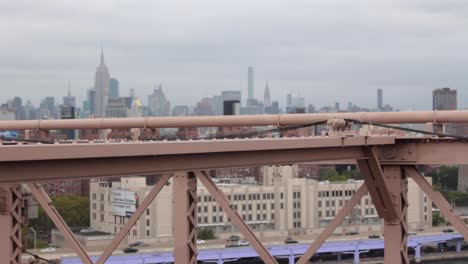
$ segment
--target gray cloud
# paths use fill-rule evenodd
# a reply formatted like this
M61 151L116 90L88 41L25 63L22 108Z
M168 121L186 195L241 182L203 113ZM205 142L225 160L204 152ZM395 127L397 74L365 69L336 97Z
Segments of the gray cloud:
M268 79L273 97L283 102L287 91L295 90L306 97L306 102L321 106L337 101L344 104L348 101L369 106L375 106L375 90L383 87L386 102L403 109L430 109L432 88L448 86L459 90L462 106L467 106L468 34L468 4L458 0L373 1L369 0L285 1L214 1L12 1L0 4L0 79L2 87L0 101L18 95L38 102L42 96L51 95L59 97L66 92L67 81L71 80L74 93L83 99L87 88L93 85L94 70L98 62L100 40L105 42L106 60L112 76L119 78L124 94L133 88L146 100L155 83L162 82L169 97L173 103L193 104L204 95L213 95L227 89L242 89L245 95L247 66L254 65L256 73L256 94L261 97L265 83Z

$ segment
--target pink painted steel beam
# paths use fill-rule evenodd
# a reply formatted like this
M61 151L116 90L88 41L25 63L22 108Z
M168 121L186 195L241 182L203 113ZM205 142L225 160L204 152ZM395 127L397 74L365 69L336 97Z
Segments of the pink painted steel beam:
M91 158L125 157L130 156L142 156L192 154L212 153L257 151L270 150L283 150L315 148L344 147L378 145L390 145L395 143L395 138L391 136L375 136L370 137L347 137L343 138L333 137L287 138L238 139L218 140L178 141L142 142L110 143L88 143L66 144L39 144L14 146L0 146L0 161L14 161L64 159Z
M347 201L345 205L331 222L320 234L318 238L314 240L310 246L302 256L295 264L306 264L313 256L326 240L332 235L334 231L341 223L350 212L351 212L355 205L359 203L363 196L367 193L368 189L366 184L362 184L352 197Z
M363 176L365 182L369 190L370 195L378 213L381 218L390 219L397 219L398 213L393 205L391 196L384 180L384 175L381 166L377 157L375 149L367 146L364 150L368 156L368 159L357 159L358 166Z
M163 174L159 179L157 183L153 186L151 190L141 203L136 210L112 241L105 249L95 264L104 264L127 234L128 234L130 230L136 223L141 216L163 188L165 186L172 175L170 174Z
M84 264L93 264L93 262L83 247L80 243L76 238L71 230L60 215L56 209L52 204L52 202L49 197L42 188L36 184L27 184L32 194L58 229L63 235L65 239Z
M201 181L208 191L213 197L218 204L221 207L232 222L239 230L243 234L245 238L257 252L264 263L273 264L278 263L276 260L268 251L263 245L250 228L243 220L240 216L232 207L233 207L229 200L223 192L216 185L208 175L204 172L195 172L197 178Z
M0 162L0 184L15 182L38 182L56 179L88 178L136 175L145 175L167 173L175 171L184 171L205 170L223 168L233 168L274 164L288 164L312 161L324 161L338 159L361 159L365 157L361 147L336 147L334 148L308 149L280 150L256 151L198 154L176 155L148 156L83 159L67 159L15 162Z
M437 207L442 213L450 222L459 233L464 237L465 241L468 241L468 228L464 221L453 212L453 208L443 196L440 192L436 192L426 179L418 172L416 168L407 166L409 167L405 167L405 170L409 176L413 178L413 179L429 198Z
M454 111L419 111L397 112L368 112L346 113L332 113L298 114L262 115L222 116L202 116L180 117L157 117L135 118L111 118L62 120L39 120L17 121L0 121L0 130L49 130L72 129L98 129L133 128L194 127L242 126L269 126L267 125L279 126L300 125L314 122L323 121L333 118L346 119L357 119L361 121L381 123L440 123L464 123L468 122L468 111L462 110Z
M197 178L193 173L181 172L175 172L173 178L173 184L174 194L173 198L174 214L174 226L173 233L175 241L174 252L174 264L196 264L198 254L196 241L197 237Z

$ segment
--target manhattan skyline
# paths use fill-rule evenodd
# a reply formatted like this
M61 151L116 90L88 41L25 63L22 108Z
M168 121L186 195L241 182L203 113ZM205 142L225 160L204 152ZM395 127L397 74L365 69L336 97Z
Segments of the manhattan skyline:
M100 41L104 41L107 65L112 75L119 79L122 95L127 95L132 87L140 98L150 94L156 84L162 83L168 98L175 104L192 105L204 96L219 94L223 90L241 90L244 102L247 96L246 68L253 65L255 71L255 98L262 99L264 84L268 79L271 96L285 105L286 93L296 91L306 98L306 103L318 106L329 105L336 101L343 105L350 101L356 104L371 107L375 106L375 92L378 88L385 90L385 102L403 110L410 109L418 110L430 109L431 91L437 88L448 87L459 90L459 108L467 108L468 35L460 34L468 25L468 7L458 2L450 1L442 5L434 1L419 1L408 3L401 1L384 1L377 3L371 1L311 3L304 1L293 1L287 4L264 2L247 3L242 1L230 4L207 1L196 3L151 3L143 5L116 2L60 4L45 1L40 4L2 3L0 26L12 34L0 44L0 76L3 92L0 96L0 101L5 101L17 95L36 104L45 96L60 97L67 94L69 79L72 93L81 102L85 99L87 90L94 85L94 70L99 61ZM156 9L164 16L153 15Z

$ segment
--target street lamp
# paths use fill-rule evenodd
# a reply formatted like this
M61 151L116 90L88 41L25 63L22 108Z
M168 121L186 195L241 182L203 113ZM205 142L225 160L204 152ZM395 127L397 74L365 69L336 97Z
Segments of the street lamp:
M30 228L34 235L34 249L36 252L37 247L36 243L37 239L37 234L34 228L30 227L32 228Z

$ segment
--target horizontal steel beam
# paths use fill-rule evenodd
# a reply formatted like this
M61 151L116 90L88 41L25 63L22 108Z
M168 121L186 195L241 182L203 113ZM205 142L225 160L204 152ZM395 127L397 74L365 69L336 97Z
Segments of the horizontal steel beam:
M394 137L385 136L383 137L347 137L343 138L327 137L291 138L281 138L222 140L175 141L145 142L109 143L51 144L11 145L0 146L0 162L6 161L44 160L65 159L100 158L138 156L154 156L188 154L195 154L249 151L284 150L315 148L342 147L372 145L388 145L396 143Z
M454 111L417 111L395 112L367 112L345 113L325 113L303 114L256 115L228 116L201 116L179 117L155 117L133 118L109 118L87 119L59 120L32 120L10 121L0 121L0 130L48 130L71 129L99 129L132 128L197 127L238 126L269 126L267 125L279 126L300 125L314 122L323 121L333 118L346 119L355 119L366 122L387 123L391 123L395 124L402 123L468 123L468 110L456 110Z
M175 171L196 171L223 168L238 167L244 167L274 164L289 164L313 161L322 161L346 159L362 159L366 157L361 147L329 147L331 148L308 149L296 149L228 152L153 156L139 156L96 158L41 160L0 162L0 184L22 182L37 182L49 180L80 178L89 178L134 175L144 175L160 173L169 173Z

